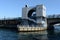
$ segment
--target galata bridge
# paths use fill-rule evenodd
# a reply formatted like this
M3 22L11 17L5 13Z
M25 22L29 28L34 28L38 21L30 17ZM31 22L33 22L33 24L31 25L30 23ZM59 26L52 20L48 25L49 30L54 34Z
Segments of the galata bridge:
M60 15L50 15L46 16L45 11L45 7L42 5L37 5L37 6L32 8L28 8L26 4L25 8L23 8L22 15L22 17L12 18L8 18L0 19L0 27L1 27L5 26L3 27L7 26L6 27L10 26L14 26L14 27L18 25L24 26L22 25L27 26L28 25L32 27L33 26L35 26L39 24L40 26L40 23L42 20L46 22L47 24L47 29L54 29L54 25L60 23ZM41 25L42 25L42 24L41 23Z
M9 17L9 19L5 19L4 17L4 19L0 19L0 27L3 25L11 25L15 26L13 25L17 26L18 24L21 25L27 25L26 22L27 20L28 22L29 26L30 25L34 24L32 25L36 25L36 24L35 20L27 19L23 19L19 17L17 18L10 19ZM47 17L47 28L49 29L53 29L55 24L56 24L60 23L60 16L58 15L53 16L55 15L53 15L51 15Z

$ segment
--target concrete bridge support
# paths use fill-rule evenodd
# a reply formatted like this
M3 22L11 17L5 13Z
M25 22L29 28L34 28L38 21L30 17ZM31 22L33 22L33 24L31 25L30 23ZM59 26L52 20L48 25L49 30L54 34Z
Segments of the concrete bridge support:
M35 21L37 25L37 26L41 27L47 27L47 23L46 14L46 7L43 5L38 5L35 7L28 7L26 6L22 8L22 18L25 19L30 19ZM36 20L33 19L34 16ZM34 13L35 15L36 16L33 15ZM29 23L27 22L26 22L27 24ZM42 25L43 26L41 26L41 25Z

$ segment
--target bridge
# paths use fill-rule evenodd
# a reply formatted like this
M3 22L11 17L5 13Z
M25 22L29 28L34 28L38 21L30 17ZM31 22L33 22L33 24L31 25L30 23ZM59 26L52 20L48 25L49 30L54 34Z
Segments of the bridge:
M47 21L48 29L54 29L54 25L60 23L60 15L50 15L47 17Z
M6 27L4 26L10 26L10 28L13 24L14 27L18 25L24 26L28 26L26 25L33 27L31 26L37 27L35 26L42 27L46 27L48 29L54 29L53 25L59 23L60 23L60 15L48 15L50 16L46 17L46 9L44 5L38 5L32 8L31 7L27 7L27 5L23 8L22 9L22 17L20 18L21 17L10 19L5 19L5 18L0 20L0 28L2 26Z
M15 25L15 26L19 24L22 25L27 25L23 23L24 21L26 21L24 22L29 21L29 24L32 25L32 24L36 25L36 22L34 20L28 19L23 19L19 17L19 18L7 19L0 20L0 26L3 25ZM60 16L59 18L57 14L56 16L51 15L51 17L47 17L47 25L48 27L46 28L50 29L54 29L54 25L60 23Z
M48 18L47 21L48 29L54 29L54 25L60 23L60 18Z

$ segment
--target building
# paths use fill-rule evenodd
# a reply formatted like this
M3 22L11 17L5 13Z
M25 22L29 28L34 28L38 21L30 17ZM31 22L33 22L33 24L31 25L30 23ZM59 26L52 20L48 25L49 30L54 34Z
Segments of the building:
M37 23L34 25L41 27L47 27L47 23L46 14L46 7L43 5L38 5L35 7L28 7L26 4L26 6L22 8L22 17L23 19L27 19L35 21ZM24 22L27 24L30 22L26 21Z

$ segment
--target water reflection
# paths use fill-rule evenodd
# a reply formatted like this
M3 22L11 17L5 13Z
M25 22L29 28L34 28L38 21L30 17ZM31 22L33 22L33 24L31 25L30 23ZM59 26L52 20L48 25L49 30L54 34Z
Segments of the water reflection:
M19 35L20 40L48 40L47 35L47 31L41 31L39 32L20 32Z
M60 26L54 26L54 30L47 30L48 33L47 34L48 40L60 40Z
M55 30L52 30L48 31L48 32L47 36L49 40L60 40L60 32L56 33L56 31Z

